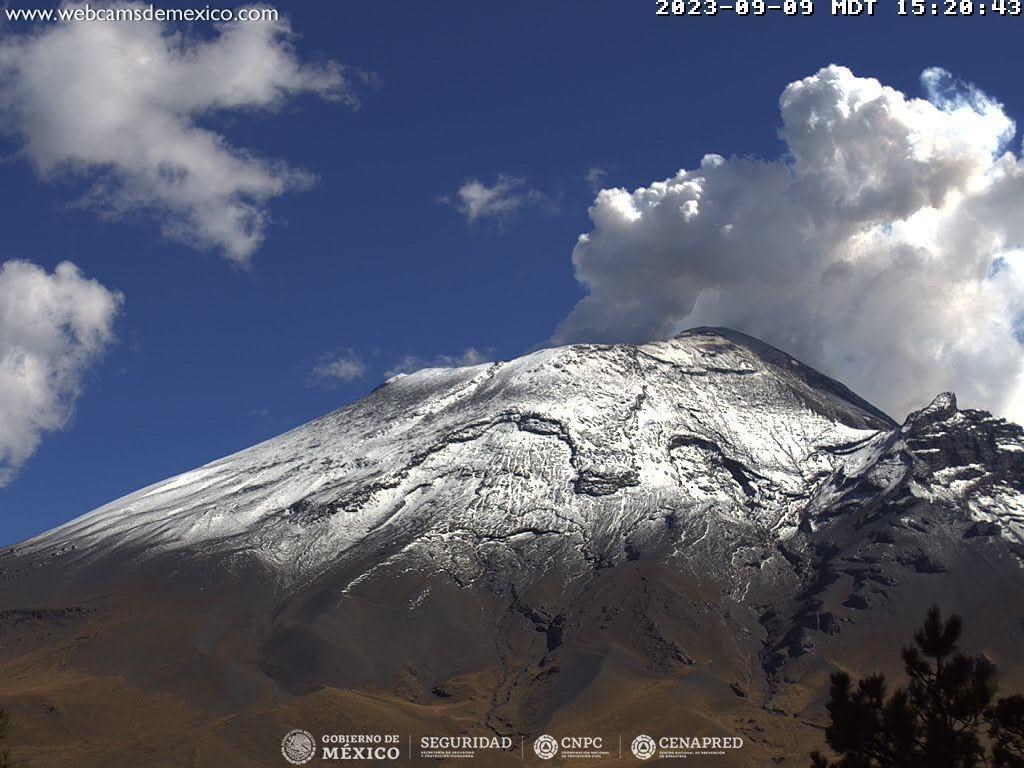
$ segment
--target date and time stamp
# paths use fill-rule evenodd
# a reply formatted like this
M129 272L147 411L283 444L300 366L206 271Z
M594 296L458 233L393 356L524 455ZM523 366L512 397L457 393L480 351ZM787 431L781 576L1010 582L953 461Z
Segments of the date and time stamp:
M823 10L829 11L833 16L874 16L879 9L879 0L655 0L656 15L665 17L708 16L723 14L733 14L741 16L761 16L769 14L780 14L792 16L811 16ZM1022 0L888 0L886 6L893 6L898 16L1022 16Z

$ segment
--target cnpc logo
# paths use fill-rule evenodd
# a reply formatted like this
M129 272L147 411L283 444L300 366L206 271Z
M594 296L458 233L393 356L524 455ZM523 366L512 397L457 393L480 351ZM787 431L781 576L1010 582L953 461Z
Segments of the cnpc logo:
M557 755L559 747L557 740L551 735L544 734L537 738L534 744L534 750L536 755L540 758L546 760L551 759Z
M582 756L586 753L598 752L603 749L603 741L602 737L582 736L567 736L557 739L553 736L545 734L536 739L533 746L535 754L542 759L546 760L554 758L560 751L570 756Z

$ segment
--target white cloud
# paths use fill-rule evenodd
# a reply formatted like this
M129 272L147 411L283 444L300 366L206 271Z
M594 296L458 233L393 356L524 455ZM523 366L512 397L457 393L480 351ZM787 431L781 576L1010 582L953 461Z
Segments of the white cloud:
M351 382L365 375L367 368L364 362L351 350L345 350L341 354L324 359L312 370L312 377L314 381L322 383Z
M837 377L899 418L945 388L958 391L962 402L1024 420L1024 357L1019 339L1024 308L1024 164L1008 146L1016 128L999 103L937 68L922 75L927 99L914 98L833 65L788 86L779 99L787 154L776 161L706 155L700 167L633 191L603 189L590 210L593 230L581 236L572 255L577 278L589 291L556 331L555 341L643 341L697 325L725 325L756 335Z
M305 92L354 103L341 67L333 63L317 66L301 63L292 45L293 34L287 21L237 22L218 27L216 36L204 41L157 22L80 22L50 25L32 33L6 34L0 42L0 129L22 140L24 155L44 180L65 173L80 174L94 183L84 202L111 216L142 210L156 217L165 235L199 248L219 248L232 261L245 264L264 239L269 201L289 190L305 187L314 179L307 173L231 146L221 134L199 125L199 120L228 112L248 113L278 108L289 98ZM118 3L124 7L143 7L133 3Z
M441 201L452 205L471 222L487 218L503 221L526 206L531 205L553 208L551 200L543 193L528 187L525 179L500 174L491 186L474 178L464 183L458 190L454 199L442 196Z
M8 261L0 266L0 487L6 485L36 450L44 433L61 429L69 418L80 393L83 375L113 340L113 322L122 302L122 295L82 276L77 267L69 262L60 263L53 274L47 274L42 268L24 261Z
M436 367L443 367L447 368L477 365L487 361L486 353L471 347L456 355L441 355L431 358L426 358L415 355L408 354L399 359L392 367L385 372L385 376L389 377L401 374L408 374L425 368Z

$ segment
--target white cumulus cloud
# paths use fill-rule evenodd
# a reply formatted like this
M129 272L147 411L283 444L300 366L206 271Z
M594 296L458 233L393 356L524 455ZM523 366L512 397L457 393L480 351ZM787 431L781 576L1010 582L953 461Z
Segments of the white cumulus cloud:
M61 263L52 274L31 263L15 260L0 264L0 487L6 485L36 450L44 434L62 428L69 418L81 390L83 376L112 341L114 320L122 303L122 296L83 276L75 265L68 262Z
M787 153L775 160L707 155L699 166L640 189L602 189L590 210L592 230L580 237L572 255L576 276L588 292L556 331L555 341L644 341L696 325L724 325L758 336L836 377L899 418L942 390L956 390L965 405L985 408L1024 421L1024 216L1024 161L1011 143L1016 127L999 102L937 68L923 74L924 98L914 98L836 65L786 86L779 102Z
M230 145L224 136L199 122L217 114L272 110L302 92L354 102L342 68L338 64L310 65L300 61L292 44L294 36L287 21L283 20L235 22L218 27L215 36L203 40L158 22L85 21L41 27L37 31L14 34L7 30L0 44L0 129L21 140L23 154L44 180L64 173L83 176L93 183L84 201L109 217L140 210L156 217L165 236L201 248L218 248L234 262L245 263L264 239L270 200L290 190L305 187L314 179L307 173ZM143 7L135 3L116 3L120 7Z

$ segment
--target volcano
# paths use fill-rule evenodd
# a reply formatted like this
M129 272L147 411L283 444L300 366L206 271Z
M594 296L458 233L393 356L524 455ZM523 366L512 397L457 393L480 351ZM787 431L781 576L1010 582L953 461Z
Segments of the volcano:
M899 651L932 603L965 617L965 647L996 662L1005 688L1024 689L1024 449L1023 429L982 411L959 409L953 394L943 394L899 424L846 387L763 342L730 330L702 328L646 345L582 345L542 350L515 360L395 377L349 406L250 449L154 485L0 553L0 704L12 715L11 753L35 766L287 766L281 739L296 728L314 735L393 735L401 764L468 764L444 750L466 738L490 765L538 763L537 738L599 739L610 763L641 764L629 747L639 735L728 740L729 748L690 755L699 765L808 765L807 752L821 745L829 674L900 671ZM554 764L596 764L562 749ZM331 762L318 751L310 765Z

